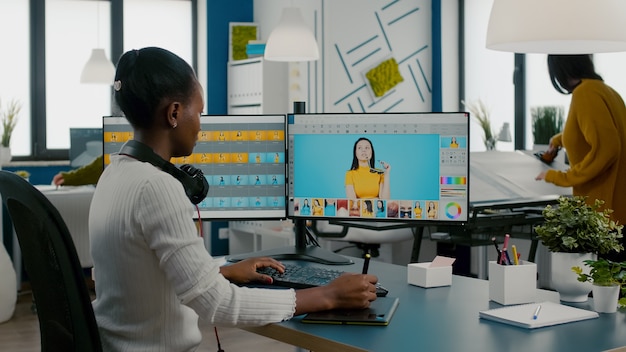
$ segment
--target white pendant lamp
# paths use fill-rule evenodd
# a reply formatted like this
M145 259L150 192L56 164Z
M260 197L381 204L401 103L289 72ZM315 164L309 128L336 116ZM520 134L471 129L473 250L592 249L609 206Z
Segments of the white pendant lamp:
M494 0L488 25L486 40L486 48L494 50L519 53L572 54L587 54L626 51L626 0Z
M115 72L115 68L111 61L106 57L104 49L100 48L93 49L90 57L83 69L80 78L80 83L86 83L107 84L112 85L113 83Z
M284 8L278 25L270 34L265 46L264 59L271 61L284 61L288 62L307 61L319 60L319 51L317 43L312 32L305 24L300 9L293 7Z
M97 48L92 49L91 55L84 67L81 73L80 79L80 83L103 84L112 85L115 74L115 68L111 61L106 56L104 49L99 48L100 30L100 1L97 1L97 16L96 20L97 24L97 33L96 37L98 42Z

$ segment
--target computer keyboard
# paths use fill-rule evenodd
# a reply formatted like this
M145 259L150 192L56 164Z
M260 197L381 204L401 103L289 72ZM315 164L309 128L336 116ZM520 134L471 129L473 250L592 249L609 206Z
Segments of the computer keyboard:
M273 268L267 267L258 270L258 272L268 275L273 278L273 284L277 286L286 287L297 289L321 286L327 284L344 273L344 271L319 267L307 266L303 266L295 264L284 264L286 269L282 274ZM388 290L379 284L376 284L376 290L377 296L382 297L387 296Z

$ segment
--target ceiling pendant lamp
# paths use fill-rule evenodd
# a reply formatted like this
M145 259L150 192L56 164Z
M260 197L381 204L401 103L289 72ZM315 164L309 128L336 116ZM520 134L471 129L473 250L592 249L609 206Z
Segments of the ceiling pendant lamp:
M308 61L319 60L319 49L315 38L312 32L305 24L299 8L292 7L284 8L278 25L270 34L266 43L264 54L264 58L269 61L283 61L287 62Z
M106 57L104 49L100 48L94 48L89 59L83 69L80 78L80 83L86 83L107 84L112 85L113 83L115 72L115 68L111 61Z
M493 50L520 53L571 54L587 54L626 51L626 0L494 0L488 24L486 39L486 47Z
M104 49L100 48L93 48L91 54L81 73L80 79L80 83L105 84L112 85L115 74L115 68L113 64L106 56ZM100 1L98 0L97 15L97 39L99 47L100 14Z

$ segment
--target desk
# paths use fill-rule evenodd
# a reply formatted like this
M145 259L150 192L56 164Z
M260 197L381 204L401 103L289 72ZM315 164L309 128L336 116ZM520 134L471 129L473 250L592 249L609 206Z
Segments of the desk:
M69 230L80 261L83 268L90 268L94 265L90 252L89 232L88 228L89 212L91 202L96 187L92 185L80 186L65 186L59 187L47 185L37 185L36 188L43 193L59 212Z
M65 186L57 188L56 186L48 185L34 185L41 192L42 192L59 212L69 230L81 264L82 268L91 268L93 264L90 252L88 225L90 203L96 188L92 185L86 186ZM13 230L13 264L17 274L18 288L21 283L22 264L21 253L18 240L16 235Z
M389 326L348 326L303 324L300 316L285 322L258 327L246 327L245 330L317 352L332 351L473 351L495 352L566 351L602 351L626 345L626 314L622 312L611 314L599 314L601 318L533 330L528 330L490 321L479 319L478 311L502 306L488 300L488 281L454 275L451 286L425 289L407 284L407 267L377 262L370 262L370 272L378 276L382 284L390 290L389 296L399 297L400 304ZM558 301L558 294L552 291L538 290L536 301ZM333 268L348 271L360 271L362 261L358 258L353 258L357 265ZM585 309L591 309L591 301L575 305ZM302 265L317 265L308 263Z

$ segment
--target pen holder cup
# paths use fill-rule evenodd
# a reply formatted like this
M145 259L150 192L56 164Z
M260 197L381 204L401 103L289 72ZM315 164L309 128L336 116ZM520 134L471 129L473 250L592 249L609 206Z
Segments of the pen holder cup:
M502 265L498 264L494 261L489 261L489 299L500 304L505 305L528 303L535 301L537 282L537 267L535 263L524 261L520 261L519 265Z
M425 288L445 286L450 286L452 279L452 266L430 267L431 263L429 261L424 263L410 263L407 267L407 280L409 284Z

